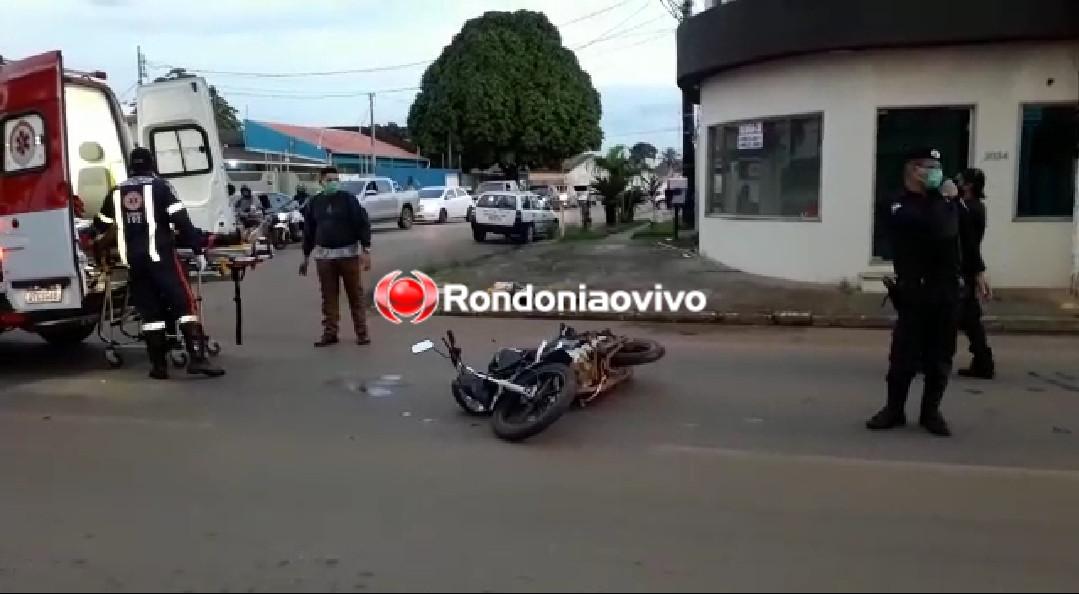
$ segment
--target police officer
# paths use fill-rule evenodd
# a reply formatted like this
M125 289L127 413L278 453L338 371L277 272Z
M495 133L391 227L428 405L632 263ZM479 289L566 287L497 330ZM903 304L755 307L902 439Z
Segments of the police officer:
M167 320L175 319L184 338L189 355L188 373L215 377L223 375L224 371L212 365L206 355L206 338L197 316L194 298L186 277L186 271L176 256L173 225L178 229L183 243L196 252L201 270L206 268L206 259L201 253L201 233L192 223L182 203L169 183L157 176L153 153L141 146L131 151L129 169L132 177L115 188L106 199L95 221L96 230L103 233L110 225L115 225L120 258L129 269L131 298L142 319L142 332L152 366L151 378L168 379L167 355L168 351Z
M960 291L960 236L958 191L951 181L944 182L939 150L928 148L909 153L904 170L904 191L892 201L885 213L888 233L892 243L895 281L889 289L898 317L892 335L886 406L866 423L871 430L889 429L906 424L905 406L911 382L919 370L924 373L925 378L919 423L933 435L951 436L950 429L939 408L944 394L955 353Z
M986 213L984 188L986 181L984 172L976 168L965 169L955 180L960 190L961 207L959 211L961 231L964 241L962 247L962 273L964 281L959 327L967 336L972 359L969 367L959 370L959 375L972 378L991 379L995 376L995 366L992 352L982 320L982 309L980 300L992 298L992 294L986 275L986 266L981 253L981 245L986 229Z

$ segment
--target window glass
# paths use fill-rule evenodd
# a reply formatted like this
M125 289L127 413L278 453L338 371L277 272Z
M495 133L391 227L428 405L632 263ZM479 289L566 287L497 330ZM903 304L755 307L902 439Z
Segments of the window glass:
M822 124L821 115L807 115L729 123L710 127L708 132L710 173L708 180L708 213L783 218L819 219Z
M1074 105L1058 105L1048 106L1028 105L1023 107L1020 145L1017 217L1071 217L1073 213L1076 175L1076 109Z

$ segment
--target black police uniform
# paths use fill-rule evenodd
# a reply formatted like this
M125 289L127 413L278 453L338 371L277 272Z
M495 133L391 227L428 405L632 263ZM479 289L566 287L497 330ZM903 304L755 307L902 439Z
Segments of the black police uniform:
M981 246L986 228L986 211L984 201L980 197L961 201L959 212L962 243L962 274L964 281L959 327L967 336L972 360L970 368L959 370L960 375L987 378L994 377L995 367L992 350L989 346L986 332L981 320L983 313L977 290L977 277L987 269L981 253Z
M887 215L887 226L893 246L893 260L897 283L891 295L898 317L892 335L889 370L887 376L888 389L887 406L869 422L869 428L882 429L905 423L904 409L912 380L919 371L924 372L925 386L921 407L921 423L934 433L949 434L939 409L951 371L955 351L959 310L961 253L960 248L959 198L946 199L936 190L927 190L925 195L906 190L891 203Z
M176 255L173 224L179 232L183 243L191 248L197 255L201 253L201 233L192 223L183 205L167 180L154 176L135 176L118 185L106 199L94 223L100 232L113 225L117 228L117 241L121 260L128 268L130 297L142 320L142 332L153 367L151 376L160 379L167 378L167 330L170 321L175 321L183 334L190 358L188 372L216 376L224 372L209 365L206 356L205 336L198 318L195 300L187 279L186 270Z

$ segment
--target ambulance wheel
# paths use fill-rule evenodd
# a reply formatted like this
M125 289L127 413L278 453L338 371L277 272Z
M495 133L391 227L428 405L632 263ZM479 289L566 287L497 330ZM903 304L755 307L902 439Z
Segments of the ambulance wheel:
M220 354L222 349L220 343L217 341L212 339L207 342L207 350L208 354L215 357Z
M118 351L111 349L105 350L105 359L110 368L116 369L123 366L123 359L121 355Z
M183 351L174 351L170 353L171 361L175 367L181 368L186 367L189 361L189 358L187 353Z

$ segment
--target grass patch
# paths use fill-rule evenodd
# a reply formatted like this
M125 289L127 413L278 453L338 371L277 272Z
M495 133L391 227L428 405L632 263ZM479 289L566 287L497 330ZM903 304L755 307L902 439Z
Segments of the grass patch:
M563 241L601 240L607 237L639 226L641 222L624 223L620 223L611 228L601 222L597 224L594 223L590 229L586 230L577 225L566 225Z
M674 230L672 220L659 223L650 223L644 228L632 234L632 239L658 239L669 238L673 236Z

